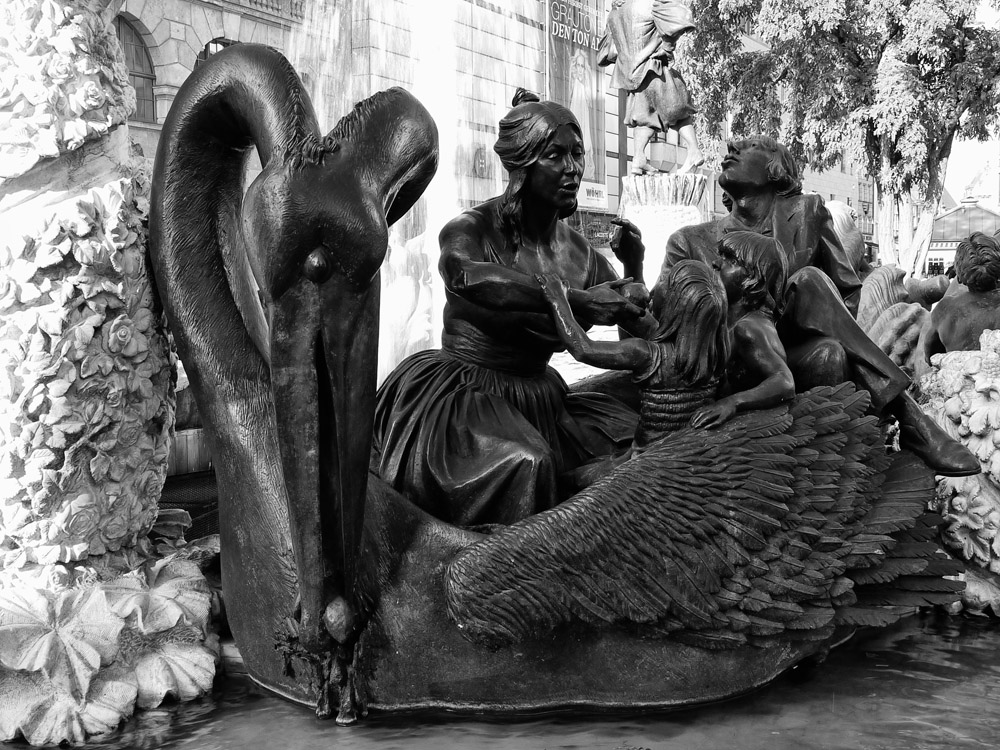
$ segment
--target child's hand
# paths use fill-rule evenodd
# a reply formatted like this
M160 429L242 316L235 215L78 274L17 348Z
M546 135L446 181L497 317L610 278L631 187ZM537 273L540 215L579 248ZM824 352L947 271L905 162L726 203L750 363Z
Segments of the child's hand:
M552 302L560 300L566 300L569 286L565 280L558 276L553 274L535 274L535 278L542 290L543 295L548 301Z
M723 399L711 405L698 410L692 417L690 421L690 425L695 428L709 428L721 425L733 417L736 412L736 405L727 399Z

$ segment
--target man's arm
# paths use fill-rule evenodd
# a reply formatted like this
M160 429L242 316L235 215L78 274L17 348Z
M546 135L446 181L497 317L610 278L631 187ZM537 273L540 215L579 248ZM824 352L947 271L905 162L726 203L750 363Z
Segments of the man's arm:
M831 214L819 197L813 220L817 225L817 237L821 268L833 281L852 316L857 317L862 283L835 231Z

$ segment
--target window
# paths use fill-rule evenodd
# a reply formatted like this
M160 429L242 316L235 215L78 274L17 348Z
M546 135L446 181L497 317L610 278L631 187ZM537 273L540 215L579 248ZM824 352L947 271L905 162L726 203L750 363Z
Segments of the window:
M199 53L195 62L195 69L208 60L211 56L225 48L239 43L238 42L220 37L212 40L206 44L203 50Z
M136 93L136 109L130 120L152 123L156 123L153 89L155 82L154 70L145 44L140 34L123 16L117 16L114 22L115 30L123 49L131 83Z

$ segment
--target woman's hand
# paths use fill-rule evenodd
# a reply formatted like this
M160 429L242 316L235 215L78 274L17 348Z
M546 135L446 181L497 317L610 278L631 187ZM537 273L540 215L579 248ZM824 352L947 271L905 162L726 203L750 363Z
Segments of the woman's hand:
M650 293L645 284L638 282L630 282L620 287L619 292L625 299L633 303L644 310L648 307L650 300Z
M690 421L690 425L695 428L709 428L718 426L723 424L734 416L737 410L736 405L729 398L724 398L711 405L698 410L692 417Z
M579 295L579 301L574 305L579 317L594 325L614 325L634 320L642 316L643 309L623 296L622 289L633 282L631 277L609 281L575 293Z
M635 265L641 265L644 259L645 248L641 238L641 232L637 226L628 220L616 217L610 220L616 227L609 244L616 257L622 262L626 269Z

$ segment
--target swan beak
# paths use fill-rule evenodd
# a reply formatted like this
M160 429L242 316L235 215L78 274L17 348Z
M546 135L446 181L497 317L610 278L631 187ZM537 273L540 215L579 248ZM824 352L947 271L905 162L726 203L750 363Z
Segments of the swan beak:
M341 598L353 609L363 522L375 400L379 306L378 276L362 288L337 273L320 285L302 279L274 303L271 324L271 371L278 439L289 505L289 522L298 571L300 600L299 645L316 654L331 647L330 634L325 631L323 615L328 604Z

